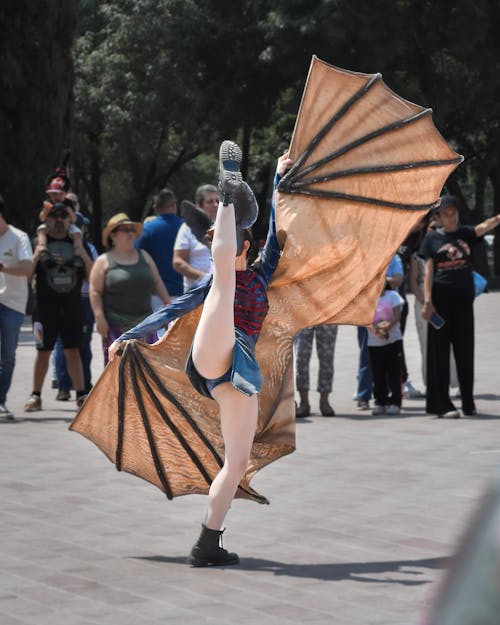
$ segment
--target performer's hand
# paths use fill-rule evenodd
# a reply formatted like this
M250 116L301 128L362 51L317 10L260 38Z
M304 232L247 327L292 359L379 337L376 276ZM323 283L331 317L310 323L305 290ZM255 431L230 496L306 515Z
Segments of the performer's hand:
M276 171L278 175L283 176L289 168L293 165L294 161L289 157L289 151L287 151L278 158L277 164Z
M110 362L114 360L115 356L121 356L124 346L125 342L119 342L115 340L109 347L108 350L108 357Z

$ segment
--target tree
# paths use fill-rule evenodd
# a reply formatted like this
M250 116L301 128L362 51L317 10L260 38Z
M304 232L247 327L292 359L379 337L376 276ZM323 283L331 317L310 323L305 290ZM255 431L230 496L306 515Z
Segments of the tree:
M0 8L0 192L4 195L7 205L15 214L11 217L22 227L31 228L38 219L38 208L42 203L45 178L59 163L64 147L68 144L71 120L73 76L71 54L71 49L76 22L77 0L46 0L43 4L26 0L4 0Z

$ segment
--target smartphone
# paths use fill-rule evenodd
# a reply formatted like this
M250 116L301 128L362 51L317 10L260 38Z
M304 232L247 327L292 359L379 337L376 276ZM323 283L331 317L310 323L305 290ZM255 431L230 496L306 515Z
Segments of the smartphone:
M445 324L445 320L437 313L433 312L429 321L429 322L434 328L438 330L442 328Z

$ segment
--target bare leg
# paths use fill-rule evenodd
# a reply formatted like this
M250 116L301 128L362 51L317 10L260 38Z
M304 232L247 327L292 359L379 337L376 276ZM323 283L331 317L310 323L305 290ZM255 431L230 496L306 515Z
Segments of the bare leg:
M220 412L222 433L225 445L225 460L224 465L213 481L210 488L206 519L206 526L211 529L220 530L225 517L233 499L239 483L247 468L251 449L257 425L258 407L258 400L256 395L249 397L244 395L238 391L229 383L223 383L214 388L212 392L220 407Z
M75 390L80 391L84 390L83 371L79 348L69 348L64 350L68 372Z
M48 369L50 356L51 352L47 351L37 350L36 355L34 367L33 382L33 390L36 391L41 392L44 380Z
M212 247L212 253L214 265L213 280L210 290L205 300L200 320L196 330L193 342L193 361L198 372L206 378L212 379L223 375L231 365L235 340L234 327L234 302L236 279L235 267L236 245L236 231L234 209L233 205L224 206L220 203L215 223Z

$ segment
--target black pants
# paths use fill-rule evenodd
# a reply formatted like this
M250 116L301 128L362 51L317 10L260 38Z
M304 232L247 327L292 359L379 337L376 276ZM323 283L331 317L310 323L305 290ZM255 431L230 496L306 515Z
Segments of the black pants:
M377 347L369 346L369 352L373 383L373 393L376 405L380 405L384 406L389 404L401 406L401 369L402 347L402 339L388 345ZM388 386L390 393L390 400L388 394Z
M473 299L461 297L435 287L433 291L433 303L438 313L445 320L445 324L441 329L437 330L429 324L427 338L427 384L426 411L431 414L442 414L455 409L449 395L450 371L450 346L452 346L456 363L463 413L470 413L475 410L473 395L474 361L474 328Z
M400 295L404 298L404 303L401 309L400 326L401 332L404 337L404 335L409 311L408 304L406 299L406 295ZM407 382L409 377L404 350L404 343L402 346L401 369L401 380L403 384Z

